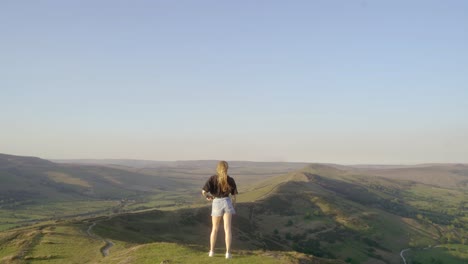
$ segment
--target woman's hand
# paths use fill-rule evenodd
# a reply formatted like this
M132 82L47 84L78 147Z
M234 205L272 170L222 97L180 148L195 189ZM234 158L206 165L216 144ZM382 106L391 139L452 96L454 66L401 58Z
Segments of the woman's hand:
M202 191L202 195L207 199L205 200L212 201L214 198L210 193L203 190Z

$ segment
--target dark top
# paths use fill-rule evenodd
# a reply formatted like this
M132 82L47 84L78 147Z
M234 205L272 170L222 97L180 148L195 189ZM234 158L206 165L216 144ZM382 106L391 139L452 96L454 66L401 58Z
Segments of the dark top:
M225 192L223 192L219 186L217 181L218 177L217 175L212 175L207 181L202 189L207 192L211 193L213 196L218 198L227 197L231 194L233 195L238 194L236 184L234 179L228 175L227 178L228 185L230 186L230 193L229 191Z

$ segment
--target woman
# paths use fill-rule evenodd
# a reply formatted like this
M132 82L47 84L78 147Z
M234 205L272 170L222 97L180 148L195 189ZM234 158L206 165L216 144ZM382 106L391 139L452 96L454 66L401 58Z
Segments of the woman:
M231 243L232 239L231 224L232 215L236 213L233 205L233 201L235 204L235 195L238 194L236 184L233 178L227 174L228 168L228 163L225 161L220 161L217 166L216 170L217 174L210 177L202 189L202 194L208 201L212 201L212 229L210 239L210 246L209 257L214 256L214 252L218 230L219 225L222 217L224 222L225 239L226 247L226 259L232 258L231 251ZM230 196L230 195L232 196L232 201Z

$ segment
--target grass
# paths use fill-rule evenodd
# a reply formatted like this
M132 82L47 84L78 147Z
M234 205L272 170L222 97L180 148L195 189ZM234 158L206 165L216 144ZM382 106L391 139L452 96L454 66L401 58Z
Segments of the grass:
M99 249L104 243L101 241L90 237L78 226L51 226L41 230L42 236L40 240L37 244L25 257L29 263L63 263L65 259L67 263L83 263L102 258Z
M72 216L84 215L91 216L97 214L111 214L111 209L118 205L120 201L109 201L105 200L95 201L80 201L52 202L45 200L42 201L37 201L34 203L17 206L15 209L0 209L0 231L24 225L29 225L36 222L52 219L58 220L59 219L68 218Z
M302 195L278 193L258 203L246 203L238 205L238 215L232 220L235 232L234 243L237 257L229 263L297 263L299 255L282 251L266 252L246 250L281 244L285 246L282 250L291 250L295 243L311 240L319 240L319 247L308 249L312 252L329 257L329 252L343 260L347 259L351 263L362 263L383 256L388 260L398 258L399 249L394 246L408 243L407 233L415 237L426 237L421 230L429 229L417 221L403 222L399 217L371 208L366 208L353 202L343 200L338 197L332 200L310 198L308 192ZM191 263L207 262L206 252L210 227L208 207L197 208L171 211L156 211L122 215L109 219L102 218L93 232L114 241L115 245L109 258L100 257L99 249L104 243L100 240L89 238L84 232L92 220L76 225L55 225L56 227L41 227L41 236L26 256L28 263L61 263L65 260L69 263L80 263L84 258L103 263L116 263L120 261L132 263L160 263L166 259L174 263L183 263L186 259L175 253L180 252L190 258ZM345 221L357 219L362 223L370 226L366 229L353 230L332 220L338 215ZM329 209L317 215L307 213L319 208L315 203L326 203ZM226 263L221 256L209 260L214 263ZM82 259L75 256L77 245L83 253ZM385 248L390 248L393 253L380 250L379 244ZM0 254L10 254L9 248L0 250ZM277 238L273 229L279 229ZM446 255L441 253L440 257L446 259ZM370 244L364 238L370 238ZM282 214L287 211L292 215ZM431 230L426 236L431 237ZM285 236L290 232L289 239Z
M17 224L0 224L0 232L3 231L11 229L17 226Z
M247 189L238 196L238 202L253 202L262 199L267 198L269 194L274 194L280 186L289 181L294 180L296 173L291 173L287 174L274 177L269 179L253 185L248 185L251 187L247 187Z
M234 259L228 260L224 258L224 248L218 248L216 257L208 258L207 253L208 245L156 242L139 244L118 240L111 240L114 244L110 251L110 256L104 257L100 254L100 249L105 243L99 238L90 236L85 232L89 224L84 222L77 224L51 225L24 229L12 232L4 232L0 234L0 263L24 263L28 264L45 263L121 263L204 263L208 262L213 263L301 263L305 261L320 264L339 262L316 258L295 252L278 252L239 250L233 250ZM126 233L118 235L125 237ZM20 253L25 250L25 254Z
M365 248L363 245L362 245L351 241L343 243L330 246L330 250L337 253L337 255L341 257L343 259L348 259L349 263L356 264L360 263L364 263L368 258L367 254L365 252Z
M410 250L407 254L407 259L412 263L423 264L466 264L468 257L468 245L458 245L448 244L446 245L440 245L443 247L437 248L433 248L421 250Z
M233 219L233 244L235 249L233 263L295 263L305 255L289 252L293 250L330 258L337 258L353 263L380 262L399 263L399 250L408 247L423 247L443 242L454 243L467 235L466 227L468 216L466 209L467 193L457 189L450 189L353 173L321 165L309 167L304 170L271 178L261 183L240 185L241 194L238 198L238 213ZM204 169L194 169L198 174L190 176L188 169L176 168L169 173L182 184L175 189L135 195L121 200L58 202L42 200L38 203L25 203L16 205L14 210L0 209L0 228L8 228L15 222L46 218L58 218L77 213L111 216L92 219L73 225L65 225L61 222L35 228L41 231L31 239L27 256L29 263L59 263L64 260L68 263L78 263L81 259L75 256L73 242L83 249L84 259L105 263L160 263L166 260L172 263L182 263L189 258L192 263L204 263L208 260L214 263L227 263L222 254L212 259L206 258L211 224L208 205L199 195ZM447 263L459 263L468 259L465 248L451 243L452 249L434 249L425 255L413 249L415 261L430 261L439 259ZM108 238L115 243L109 258L101 258L99 249L103 244L102 240L88 237L84 232L91 221L100 221L93 230L97 235ZM13 249L9 241L0 248L0 256L10 256ZM254 170L241 170L245 175L254 174ZM15 243L28 240L22 234ZM27 232L27 227L15 232ZM218 238L222 246L222 232ZM189 184L183 186L187 176ZM258 177L267 177L261 172ZM257 249L271 250L265 252Z
M75 185L87 188L90 188L91 186L88 182L83 180L79 178L74 177L66 173L60 172L49 171L45 173L47 174L47 176L54 181L60 183Z
M296 182L285 182L277 187L271 202L266 202L270 198L260 201L265 205L267 212L254 220L259 220L259 229L265 234L274 233L273 222L280 238L288 235L286 241L277 240L278 243L291 246L298 242L314 238L314 231L308 235L308 223L331 223L337 227L324 231L323 236L317 237L321 245L309 249L318 254L332 254L355 263L361 263L367 261L374 261L384 257L388 260L398 261L398 254L401 249L402 245L425 245L434 244L438 236L437 230L431 225L415 221L408 223L401 217L359 202L367 200L365 196L355 201L336 194L340 192L340 185L333 182L333 193L314 182L303 182L301 178L295 175ZM288 227L283 226L287 219L287 214L294 224ZM342 187L348 190L345 194L349 196L349 184ZM368 202L375 196L369 192ZM387 180L379 180L380 183ZM305 215L307 211L310 215Z
M2 232L4 233L0 233L0 260L6 257L7 256L15 255L15 254L18 250L18 245L14 243L11 243L11 241L16 239L15 238L18 236L18 232Z
M154 264L155 263L169 263L173 264L182 263L192 263L194 264L217 263L262 264L285 263L301 263L300 259L311 262L313 258L300 254L292 252L274 252L252 251L233 251L233 258L229 260L225 259L223 250L221 248L214 257L209 258L205 248L195 245L183 245L171 243L152 243L130 248L122 251L111 257L105 259L99 263L117 263L125 260L129 263ZM316 259L316 263L337 263L332 261Z

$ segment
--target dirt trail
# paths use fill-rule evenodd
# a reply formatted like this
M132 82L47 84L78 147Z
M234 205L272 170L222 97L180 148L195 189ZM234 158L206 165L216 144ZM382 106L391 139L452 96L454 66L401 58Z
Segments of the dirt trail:
M404 264L407 264L406 260L403 254L405 252L410 250L410 248L406 248L408 249L403 249L400 253L400 255L403 260Z
M102 238L92 233L92 229L97 223L98 222L94 222L88 227L87 232L87 234L91 237L95 238L96 239L100 239L104 241L105 243L106 244L102 247L100 249L101 254L105 257L109 255L110 254L109 251L112 246L114 246L114 243L111 241L107 239Z
M433 246L430 245L424 248L415 248L413 249L420 250L429 250L435 248L439 248L443 247L441 245L437 245ZM406 248L408 249L403 249L400 253L400 255L403 260L404 264L407 264L406 260L403 254L405 254L403 253L412 249L410 248Z
M103 240L107 243L106 244L105 246L101 248L101 253L104 255L102 256L107 256L109 255L109 251L112 246L114 246L113 242L109 240L105 239Z

